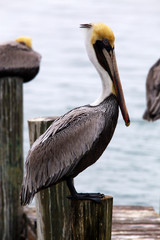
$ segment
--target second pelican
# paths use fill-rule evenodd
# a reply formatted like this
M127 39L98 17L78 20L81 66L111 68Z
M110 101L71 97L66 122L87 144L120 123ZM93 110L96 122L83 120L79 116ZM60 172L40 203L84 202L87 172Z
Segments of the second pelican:
M78 174L97 161L104 151L112 138L118 119L119 105L126 125L130 124L129 116L126 107L116 62L114 46L114 35L111 29L103 23L97 23L95 24L81 24L81 28L85 29L85 40L86 48L89 58L97 70L102 81L102 92L99 98L91 104L76 108L70 111L57 119L47 130L47 131L36 140L29 151L25 166L26 172L23 183L21 193L21 204L24 205L29 204L32 199L37 192L52 185L56 184L66 179L71 194L70 198L77 199L87 199L99 202L103 196L103 194L95 193L77 193L77 192L73 184L73 178L77 176Z

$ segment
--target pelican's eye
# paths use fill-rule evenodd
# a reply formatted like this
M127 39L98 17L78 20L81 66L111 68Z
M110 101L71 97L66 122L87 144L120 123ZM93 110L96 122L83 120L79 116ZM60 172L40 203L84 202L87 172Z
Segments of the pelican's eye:
M113 49L108 39L105 38L104 40L103 38L103 42L105 46L105 48L108 52L113 51Z

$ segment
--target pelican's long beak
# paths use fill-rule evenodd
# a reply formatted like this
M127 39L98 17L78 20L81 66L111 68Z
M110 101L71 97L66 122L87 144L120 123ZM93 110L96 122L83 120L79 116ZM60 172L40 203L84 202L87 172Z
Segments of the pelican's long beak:
M130 120L126 105L123 92L121 83L120 79L117 65L116 60L115 54L113 50L112 60L113 68L113 83L115 88L117 99L118 97L118 102L120 107L123 118L127 127L128 126L130 125Z
M119 75L118 70L115 54L114 49L110 47L112 46L106 45L109 43L107 42L106 41L104 46L103 44L100 51L100 47L95 47L96 52L98 60L106 71L107 71L111 78L113 83L114 87L113 93L117 96L118 101L121 111L123 118L127 127L128 126L130 125L130 121L129 116L126 105L123 92ZM105 47L108 46L109 46L109 48Z

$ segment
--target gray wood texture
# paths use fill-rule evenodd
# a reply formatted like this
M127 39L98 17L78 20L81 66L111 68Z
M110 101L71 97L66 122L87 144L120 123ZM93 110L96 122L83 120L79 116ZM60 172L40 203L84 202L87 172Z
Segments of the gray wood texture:
M113 215L112 236L112 240L131 239L143 240L146 239L151 240L160 239L160 217L155 211L152 207L142 206L115 206L113 209Z
M153 240L160 239L160 215L157 214L153 208L154 207L144 206L113 206L112 228L112 239L115 240L131 240L135 239L140 240ZM25 206L25 211L29 219L36 221L36 218L35 207L33 207L27 206L26 208ZM36 238L31 239L30 237L29 240L36 240Z
M22 87L23 79L14 77L5 77L0 79L0 235L0 239L10 240L19 239L20 234L22 229L21 223L22 219L22 208L20 205L19 197L19 193L23 177L23 141L22 137L23 127L23 120L22 103L23 105Z

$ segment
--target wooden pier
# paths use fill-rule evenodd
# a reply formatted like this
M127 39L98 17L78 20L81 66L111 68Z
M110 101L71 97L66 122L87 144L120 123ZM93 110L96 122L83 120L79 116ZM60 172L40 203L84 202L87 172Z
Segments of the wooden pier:
M112 230L112 239L115 240L122 240L120 239L129 240L129 239L136 240L143 240L141 239L149 240L153 240L160 239L160 216L157 215L155 211L152 207L136 206L114 206L113 209Z
M113 209L112 231L112 240L146 240L155 240L160 239L160 218L152 207L136 206L114 206ZM36 240L36 234L35 236L36 231L34 230L36 225L36 214L35 207L25 207L25 211L28 219L29 219L28 226L28 239L31 240Z

